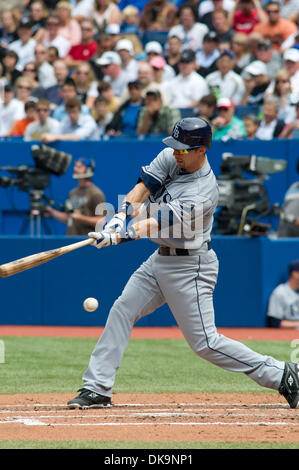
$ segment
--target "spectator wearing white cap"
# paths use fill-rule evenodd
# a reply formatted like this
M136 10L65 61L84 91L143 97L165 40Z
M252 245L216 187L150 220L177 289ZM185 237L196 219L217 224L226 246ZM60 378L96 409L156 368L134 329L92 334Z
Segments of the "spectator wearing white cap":
M226 141L230 139L238 139L246 137L246 133L243 121L236 116L235 115L235 105L233 101L229 98L220 98L217 102L217 106L218 116L212 121L213 133L213 139Z
M229 50L224 50L221 54L216 63L217 68L218 70L207 75L206 79L210 92L214 93L218 100L223 97L232 99L236 106L240 105L245 92L245 86L242 77L233 71L235 64L235 55Z
M279 101L277 97L271 96L266 98L264 102L263 111L263 118L256 133L256 138L263 140L271 140L274 138L278 138L282 131L286 123L278 119L279 107Z
M196 67L195 54L193 50L189 49L182 52L181 58L179 64L179 69L180 73L171 80L164 83L163 86L168 97L168 99L172 106L179 108L193 108L198 106L200 99L210 93L205 79L195 71Z
M152 59L156 58L160 60L157 60L152 66L154 70L163 68L163 81L169 80L175 77L175 73L172 67L167 64L164 58L163 53L163 49L160 43L156 41L149 41L145 46L145 52L147 57L147 61L151 64ZM160 76L160 73L156 73L155 75ZM160 78L158 82L160 83Z
M283 57L283 68L286 69L290 77L291 88L292 92L290 98L292 103L296 103L299 99L299 50L295 48L291 48L284 52ZM269 86L267 90L267 94L271 95L273 93L275 85L274 79Z
M266 91L270 84L270 80L267 74L267 69L265 64L261 61L255 61L250 64L246 66L242 74L246 90L244 95L242 99L242 105L263 105L265 91Z
M169 32L169 36L177 35L183 38L183 49L191 49L195 51L201 48L204 35L209 31L208 27L204 24L197 21L197 14L195 6L186 3L181 6L179 12L179 24L171 28Z
M95 61L101 68L104 76L102 80L109 82L115 94L115 96L120 97L126 89L128 84L130 80L130 75L126 72L122 70L121 63L121 59L119 54L115 51L108 51L104 52L100 58Z
M121 65L123 70L130 76L130 80L136 80L137 76L138 68L138 62L134 57L135 53L134 52L134 48L132 42L128 39L124 38L119 40L116 45L115 50L119 55L121 59Z

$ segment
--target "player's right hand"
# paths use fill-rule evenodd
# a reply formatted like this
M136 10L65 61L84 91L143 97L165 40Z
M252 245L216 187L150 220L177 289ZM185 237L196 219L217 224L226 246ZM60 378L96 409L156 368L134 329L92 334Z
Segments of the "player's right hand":
M112 233L105 231L101 231L103 232L90 232L88 233L88 237L94 239L94 243L92 245L96 247L97 248L101 248L103 247L117 244L117 242L116 235Z
M122 212L115 214L113 218L104 226L104 231L106 231L112 234L113 233L119 233L123 231L124 231L125 227L126 219L126 214Z

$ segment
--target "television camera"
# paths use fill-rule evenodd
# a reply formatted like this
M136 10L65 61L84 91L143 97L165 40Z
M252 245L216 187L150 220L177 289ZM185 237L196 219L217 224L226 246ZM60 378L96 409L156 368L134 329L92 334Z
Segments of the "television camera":
M70 164L72 159L71 155L42 144L40 145L32 145L31 152L35 163L35 167L25 165L21 165L17 167L8 166L0 167L0 170L15 176L4 175L0 177L0 186L5 188L13 186L17 186L19 190L28 193L30 197L30 207L31 235L33 230L33 223L35 218L37 219L40 227L40 214L44 211L44 206L42 202L44 200L48 203L52 203L45 194L44 190L50 185L51 173L58 177L65 173Z
M287 160L277 159L273 159L251 155L245 156L228 153L223 153L220 168L220 174L217 179L219 190L219 198L217 210L215 215L216 227L215 232L220 234L233 235L233 234L242 235L248 234L252 236L264 235L271 226L271 225L259 222L261 219L272 214L276 215L277 209L275 205L271 207L267 191L264 182L268 177L269 174L279 173L285 170L287 164Z

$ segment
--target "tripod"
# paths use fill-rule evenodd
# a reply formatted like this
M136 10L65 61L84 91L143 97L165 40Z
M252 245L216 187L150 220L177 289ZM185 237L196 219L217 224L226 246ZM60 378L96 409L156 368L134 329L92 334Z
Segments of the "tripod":
M51 234L50 228L46 222L41 216L43 209L42 199L44 198L47 202L51 202L44 194L43 190L33 189L28 191L30 198L30 210L25 218L20 231L20 234L25 234L27 231L29 223L30 225L30 236L34 236L41 237L41 226L43 225L44 230L47 235Z

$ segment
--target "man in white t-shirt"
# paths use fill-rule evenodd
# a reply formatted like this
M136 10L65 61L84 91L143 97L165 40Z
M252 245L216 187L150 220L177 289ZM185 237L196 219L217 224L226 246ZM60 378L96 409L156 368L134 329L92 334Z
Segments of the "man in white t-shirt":
M3 105L0 104L0 136L3 137L7 136L7 135L10 130L12 126L14 121L22 119L25 117L24 107L24 103L14 98L14 92L13 88L9 85L5 85L4 89L3 98Z
M289 264L289 277L288 281L277 286L272 293L270 297L267 315L268 326L279 328L299 328L299 260L296 260Z
M224 98L230 98L236 106L240 105L245 92L245 86L242 77L233 71L235 60L234 54L229 50L224 50L221 54L216 63L216 65L218 70L206 76L206 81L211 93L214 93L217 99Z
M19 39L9 44L8 49L12 50L17 53L18 57L18 61L16 65L16 70L23 71L24 66L29 62L34 62L35 59L34 54L34 50L37 43L32 37L33 32L32 27L30 22L27 18L23 18L20 22L17 31Z
M67 55L71 47L70 41L61 35L59 33L59 28L61 25L59 17L56 15L52 14L48 16L46 24L46 32L44 38L42 42L44 46L48 48L52 46L56 47L58 51L60 58L65 58Z
M58 130L60 123L56 120L50 117L50 113L51 111L50 106L50 102L45 99L40 99L37 103L37 110L38 120L35 121L29 124L26 128L24 136L24 141L29 141L40 140L41 135L45 133L52 133Z
M196 21L196 12L192 5L185 4L181 6L179 17L179 22L181 23L175 26L170 29L168 37L175 36L182 38L182 49L191 49L195 51L202 47L203 36L209 32L208 27L204 24Z
M195 53L190 49L182 52L180 61L178 65L180 73L174 78L162 84L162 86L168 98L168 102L174 107L179 108L193 108L198 106L200 99L204 96L209 94L209 90L205 79L195 71L196 66L195 57Z
M127 86L130 80L130 74L123 70L121 66L121 59L119 54L115 51L108 51L104 52L100 58L96 60L96 63L101 66L102 71L104 75L103 81L108 81L111 85L114 92L115 96L121 97L124 92L127 88Z

